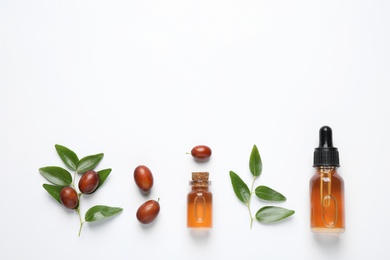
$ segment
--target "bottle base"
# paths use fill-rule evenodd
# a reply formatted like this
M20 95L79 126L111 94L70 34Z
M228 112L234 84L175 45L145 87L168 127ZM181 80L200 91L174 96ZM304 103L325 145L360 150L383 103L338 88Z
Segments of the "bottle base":
M315 233L343 233L345 232L345 228L329 228L323 227L325 228L321 227L311 227L311 231Z
M188 226L187 224L187 228L189 229L196 230L208 230L212 228L211 226L204 226L206 227L198 226Z

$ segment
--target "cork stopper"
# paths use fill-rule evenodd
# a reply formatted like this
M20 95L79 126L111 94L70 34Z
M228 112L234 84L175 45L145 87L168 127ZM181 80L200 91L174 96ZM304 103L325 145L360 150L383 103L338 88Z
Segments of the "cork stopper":
M192 172L192 180L195 181L208 181L209 177L209 173L207 172Z
M209 179L209 172L192 172L192 181L189 182L189 184L195 186L200 187L205 187L209 185L211 185L211 181L207 180Z

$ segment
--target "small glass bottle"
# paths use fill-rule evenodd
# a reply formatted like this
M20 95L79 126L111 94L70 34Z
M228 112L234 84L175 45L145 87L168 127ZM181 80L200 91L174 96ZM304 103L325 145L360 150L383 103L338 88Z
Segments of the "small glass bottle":
M211 185L211 181L209 181L209 172L192 172L192 181L188 182L191 186L191 190L188 194L187 199L187 228L212 228L212 194L209 190L209 186Z
M313 165L316 169L315 175L310 180L311 217L311 229L313 232L324 233L341 233L345 231L345 220L344 197L344 182L341 176L337 173L337 169L339 166L339 155L337 147L333 147L332 134L331 128L327 126L323 126L319 132L319 147L314 150L314 163Z

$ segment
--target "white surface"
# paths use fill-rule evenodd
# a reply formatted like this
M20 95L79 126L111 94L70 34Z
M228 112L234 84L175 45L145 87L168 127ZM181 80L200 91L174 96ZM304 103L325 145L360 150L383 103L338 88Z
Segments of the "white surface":
M390 0L353 1L254 1L230 0L202 1L144 1L21 1L1 0L0 5L0 104L1 206L0 259L70 259L158 259L389 259L388 242L390 211L388 200L389 181L390 135ZM98 169L111 167L113 171L102 189L83 204L83 212L91 205L102 204L124 207L122 214L102 224L85 225L81 238L77 238L78 218L60 207L41 186L46 182L37 170L42 166L62 165L54 149L56 143L67 146L83 156L104 151L105 156ZM327 123L334 129L334 145L339 148L341 159L340 173L346 182L346 230L337 243L328 244L317 241L309 229L308 182L314 170L311 166L314 148L318 145L318 129ZM250 231L248 212L233 194L228 172L233 169L249 183L248 159L253 143L258 145L264 164L263 174L256 184L268 185L282 192L289 199L280 206L297 210L290 220L274 225L255 224ZM210 170L214 197L214 227L207 237L199 237L186 230L186 198L190 173L197 170ZM157 197L161 200L161 214L152 226L143 229L135 218L135 210L147 199ZM132 178L133 169L140 164L148 165L154 173L155 185L151 195L146 199L139 193ZM212 160L204 164L195 163L186 153L196 144L208 144L213 150ZM254 211L265 203L253 201Z

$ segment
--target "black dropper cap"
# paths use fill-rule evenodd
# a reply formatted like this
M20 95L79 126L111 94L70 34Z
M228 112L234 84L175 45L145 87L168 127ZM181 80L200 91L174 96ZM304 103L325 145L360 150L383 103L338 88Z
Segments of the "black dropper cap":
M332 134L332 129L328 126L324 126L320 128L319 133L319 147L315 148L314 155L314 162L313 167L324 166L332 166L339 167L339 155L337 147L333 147Z

